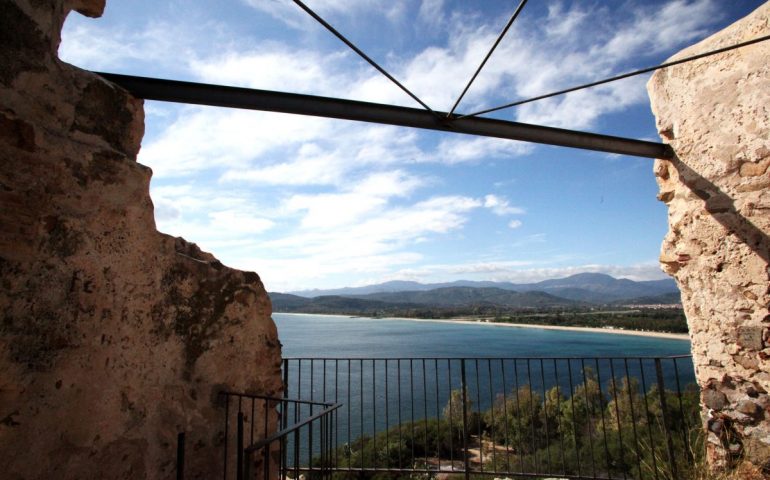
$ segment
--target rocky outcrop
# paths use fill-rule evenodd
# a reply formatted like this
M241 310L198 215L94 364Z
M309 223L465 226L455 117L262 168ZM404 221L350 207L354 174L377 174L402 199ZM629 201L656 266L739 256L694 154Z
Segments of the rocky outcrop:
M669 231L662 245L661 262L665 271L677 278L689 324L697 378L701 386L704 425L708 430L707 452L712 466L718 470L746 460L759 469L770 469L770 269L770 55L770 46L765 42L658 71L647 85L661 137L673 147L677 157L670 161L656 160L655 173L660 189L659 198L669 206ZM770 3L766 3L746 18L673 57L675 59L720 48L770 34Z
M223 388L273 395L280 394L280 349L268 299L258 275L227 268L193 244L156 232L149 192L150 169L135 162L143 132L143 102L94 75L63 63L57 59L60 30L70 8L91 16L101 15L103 0L0 0L0 241L0 462L3 479L170 478L174 476L177 432L187 432L187 478L212 478L221 472L224 412L216 393Z

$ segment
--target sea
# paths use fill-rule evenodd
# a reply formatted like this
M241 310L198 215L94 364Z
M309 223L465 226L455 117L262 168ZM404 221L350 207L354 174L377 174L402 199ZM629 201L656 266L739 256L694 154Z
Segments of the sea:
M284 357L349 358L472 357L625 357L686 355L690 353L690 341L618 334L511 327L492 323L458 324L439 322L417 322L406 319L389 319L301 314L288 314L276 313L272 315L276 323Z

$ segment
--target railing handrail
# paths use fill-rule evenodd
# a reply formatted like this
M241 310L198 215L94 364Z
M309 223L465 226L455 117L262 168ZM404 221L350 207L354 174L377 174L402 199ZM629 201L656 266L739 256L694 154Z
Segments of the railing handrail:
M329 407L335 404L331 402L320 402L289 398L268 396L230 391L221 391L217 394L237 397L241 397L271 401L283 403L294 403L314 405L320 405Z
M369 356L363 357L283 357L283 360L295 361L299 360L306 361L334 361L361 360L372 361L421 360L452 360L456 361L469 360L560 360L643 360L692 358L692 354L681 354L677 355L660 355L638 356L543 356L521 357L486 356L464 357L443 357L439 356L433 357L373 357Z
M245 448L244 453L250 454L281 438L318 419L336 410L343 405L340 403L334 403L325 409L303 420L281 430L267 437L256 442Z

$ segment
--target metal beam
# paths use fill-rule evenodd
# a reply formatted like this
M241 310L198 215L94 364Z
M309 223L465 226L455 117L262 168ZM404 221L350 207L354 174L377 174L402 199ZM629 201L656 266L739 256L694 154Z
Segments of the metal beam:
M473 117L440 119L430 112L420 109L316 96L161 79L95 72L107 80L124 88L136 97L151 100L276 112L360 121L515 140L650 158L672 158L672 151L668 145L645 141L493 119Z

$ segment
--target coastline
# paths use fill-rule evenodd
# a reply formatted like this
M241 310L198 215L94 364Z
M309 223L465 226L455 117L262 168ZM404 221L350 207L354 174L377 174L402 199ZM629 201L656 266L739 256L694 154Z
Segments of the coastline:
M375 317L357 316L341 314L317 314L274 312L284 315L313 315L329 317L356 318L367 320L398 320L420 322L450 323L468 325L481 325L505 327L568 331L590 333L616 334L684 341L690 341L689 335L685 334L661 332L603 328L589 327L544 325L512 323L492 322L480 321L466 317L459 317L455 319L425 319L402 317Z

